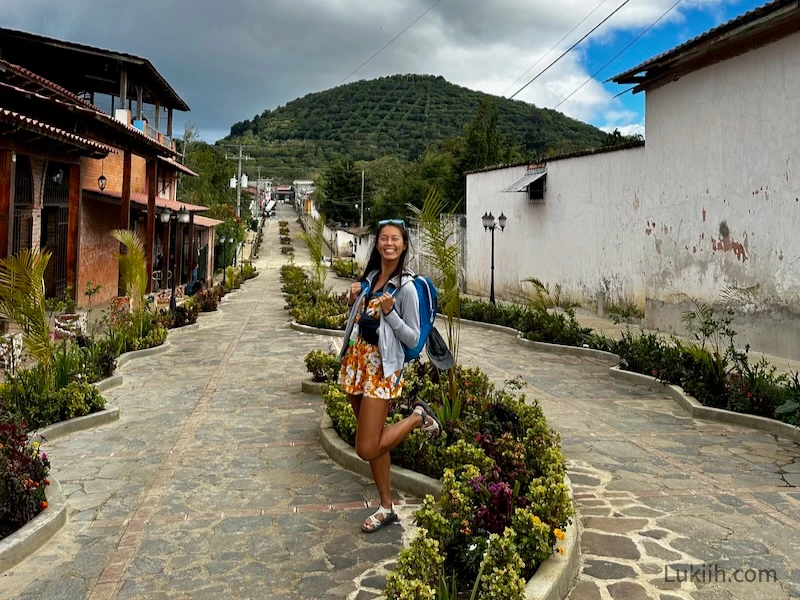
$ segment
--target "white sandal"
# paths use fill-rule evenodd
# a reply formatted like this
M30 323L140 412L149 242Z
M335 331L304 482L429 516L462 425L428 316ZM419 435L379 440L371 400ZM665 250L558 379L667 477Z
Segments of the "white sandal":
M397 513L394 512L393 507L385 508L380 504L377 511L368 517L370 527L365 526L362 522L362 531L366 533L370 533L374 532L398 519ZM383 519L378 519L376 515L381 515Z
M438 418L428 404L423 401L419 400L416 401L412 412L421 416L423 420L421 427L422 431L432 437L438 437L441 433L443 428ZM416 411L418 407L421 411Z

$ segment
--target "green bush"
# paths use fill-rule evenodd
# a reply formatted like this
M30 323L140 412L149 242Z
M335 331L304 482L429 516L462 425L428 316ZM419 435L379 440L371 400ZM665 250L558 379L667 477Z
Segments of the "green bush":
M307 369L312 375L312 380L316 382L334 382L338 376L341 362L337 356L323 351L315 350L309 352L305 358L305 362Z
M354 262L350 260L342 259L333 259L332 268L338 277L342 277L356 279L360 278L360 267L357 262Z
M90 414L105 409L105 401L101 394L93 385L83 382L77 382L73 381L65 387L60 389L55 393L54 400L58 407L60 415L60 420L66 420Z

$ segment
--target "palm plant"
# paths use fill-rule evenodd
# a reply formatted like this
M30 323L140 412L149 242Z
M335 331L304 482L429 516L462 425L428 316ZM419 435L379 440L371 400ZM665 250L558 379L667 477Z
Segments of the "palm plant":
M325 220L324 216L320 216L319 220L313 221L313 226L309 231L301 233L301 239L307 243L313 267L312 272L313 279L321 293L323 291L328 269L324 262L324 234Z
M119 263L119 268L125 294L131 298L131 307L134 312L141 309L147 286L147 262L145 250L140 238L135 232L128 230L115 230L110 234L125 247L125 252L120 252L115 255Z
M434 267L437 272L432 275L439 291L439 310L446 317L448 345L454 357L454 364L457 364L460 333L460 290L459 285L461 270L459 259L459 245L455 237L455 231L452 218L455 208L450 206L432 186L424 200L421 209L410 204L409 208L415 215L419 222L421 237L419 250L423 258ZM455 401L457 390L454 367L447 372L450 386L450 400Z
M45 307L45 295L44 274L51 255L38 249L23 249L13 256L0 260L0 316L18 324L23 334L23 344L31 356L46 369L52 363L52 352L49 322Z

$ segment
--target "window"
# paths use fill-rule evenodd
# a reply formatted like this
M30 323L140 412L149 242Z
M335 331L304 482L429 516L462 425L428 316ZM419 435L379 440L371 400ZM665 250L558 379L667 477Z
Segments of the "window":
M528 187L529 197L529 204L543 204L546 190L546 175L544 175L531 182Z

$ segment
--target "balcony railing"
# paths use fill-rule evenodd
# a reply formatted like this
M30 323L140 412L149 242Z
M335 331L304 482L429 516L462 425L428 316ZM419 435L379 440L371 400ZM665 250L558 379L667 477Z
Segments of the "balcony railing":
M170 137L165 134L160 132L151 126L145 120L133 120L133 126L143 132L147 136L165 146L175 149L174 142Z

